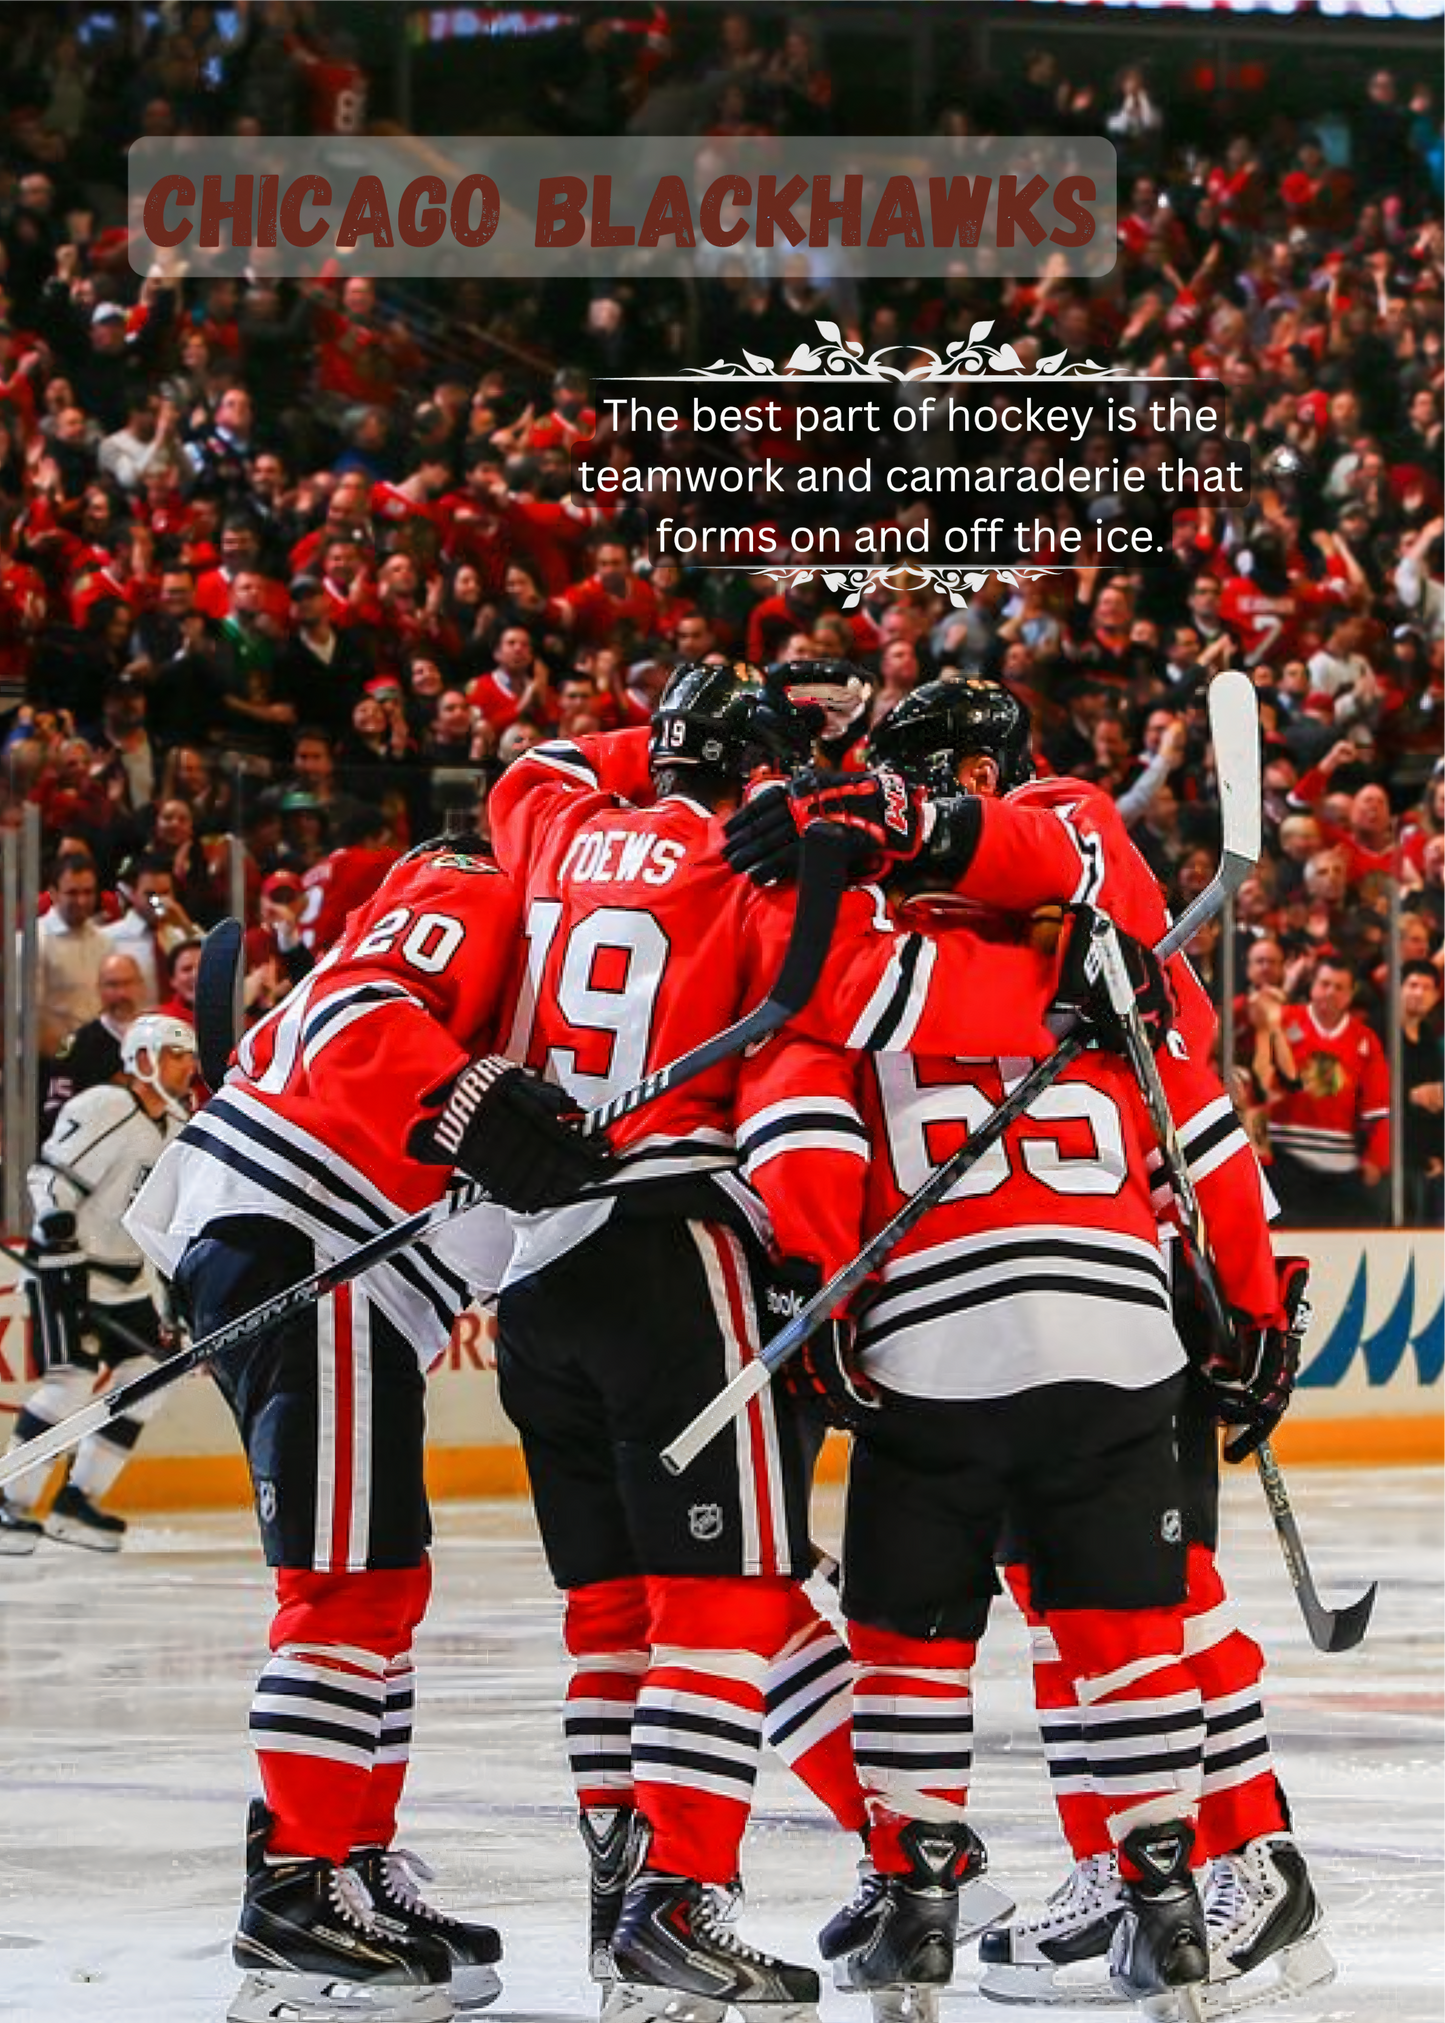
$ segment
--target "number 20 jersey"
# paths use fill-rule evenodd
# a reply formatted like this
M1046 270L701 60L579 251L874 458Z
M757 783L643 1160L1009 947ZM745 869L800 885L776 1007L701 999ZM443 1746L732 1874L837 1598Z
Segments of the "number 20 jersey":
M225 1216L281 1217L313 1237L319 1262L332 1260L446 1194L451 1169L412 1158L406 1142L421 1110L475 1054L493 1051L512 1006L520 913L510 881L484 860L435 852L394 867L373 897L349 916L340 938L313 971L244 1040L221 1088L167 1150L133 1207L127 1226L164 1271L172 1274L188 1241ZM460 1225L446 1239L412 1246L367 1274L369 1294L413 1341L424 1367L437 1357L472 1288L446 1259L464 1252ZM481 1208L464 1218L468 1260L485 1254L484 1234L502 1241L501 1212Z

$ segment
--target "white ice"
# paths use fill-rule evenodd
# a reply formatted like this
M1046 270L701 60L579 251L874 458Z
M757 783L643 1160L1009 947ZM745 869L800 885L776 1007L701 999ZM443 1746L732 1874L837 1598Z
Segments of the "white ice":
M251 1773L245 1726L250 1686L264 1650L269 1586L243 1515L138 1523L118 1560L46 1543L32 1560L0 1560L0 2019L22 2023L220 2023L237 1978L228 1955ZM1344 1601L1377 1575L1382 1588L1367 1642L1351 1655L1319 1655L1305 1637L1255 1482L1230 1480L1224 1565L1245 1621L1264 1642L1271 1664L1269 1704L1278 1759L1327 1908L1340 1979L1318 1996L1254 2013L1310 2023L1438 2023L1442 2013L1442 1503L1439 1471L1298 1471L1292 1487L1326 1601ZM582 1970L582 1871L558 1736L559 1617L524 1505L504 1502L440 1507L435 1603L419 1648L420 1714L403 1838L439 1870L438 1900L496 1918L506 1938L505 1991L491 2017L556 2022L596 2015ZM1054 1886L1064 1867L1034 1735L1020 1622L1002 1603L981 1660L974 1819L990 1846L995 1876L1030 1897ZM812 1958L812 1932L850 1888L854 1851L777 1764L767 1766L747 1847L745 1934L801 1960ZM964 1958L944 2018L1007 2016L974 1992L977 1965ZM860 2002L827 1993L826 2023L867 2023ZM822 1499L817 1532L836 1536L836 1499Z

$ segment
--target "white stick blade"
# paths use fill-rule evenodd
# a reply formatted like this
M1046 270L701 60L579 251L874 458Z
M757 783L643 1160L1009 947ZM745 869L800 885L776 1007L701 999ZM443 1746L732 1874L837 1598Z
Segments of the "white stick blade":
M1236 669L1219 673L1208 690L1209 718L1221 804L1222 852L1257 863L1261 849L1261 776L1257 694L1250 676Z

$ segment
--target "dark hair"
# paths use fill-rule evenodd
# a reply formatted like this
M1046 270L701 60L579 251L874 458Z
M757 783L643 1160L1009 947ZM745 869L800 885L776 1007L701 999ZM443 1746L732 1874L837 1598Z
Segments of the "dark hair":
M388 820L384 810L378 805L364 803L358 807L347 812L337 825L337 842L341 847L356 846L388 830Z
M97 876L97 867L94 859L89 853L78 850L66 850L55 859L50 881L52 889L57 886L64 875L82 875L86 873Z
M1400 974L1401 983L1411 976L1426 976L1439 991L1442 987L1442 979L1434 963L1425 959L1412 959L1401 965Z
M1354 974L1354 965L1348 957L1335 950L1327 948L1318 953L1314 967L1315 973L1326 968L1349 974L1353 980Z

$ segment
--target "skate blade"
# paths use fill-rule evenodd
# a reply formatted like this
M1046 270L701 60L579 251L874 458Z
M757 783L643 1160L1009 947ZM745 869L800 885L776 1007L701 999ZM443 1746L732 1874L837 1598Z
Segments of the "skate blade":
M1217 2023L1217 2019L1234 2016L1264 2004L1284 2001L1333 1982L1338 1971L1336 1962L1321 1938L1312 1934L1267 1960L1248 1974L1208 1983L1202 1992L1202 2014L1207 2023Z
M938 2023L940 1992L939 1987L911 1984L905 1987L870 1991L873 2023Z
M489 2006L497 2000L502 1991L502 1981L496 1968L486 1965L453 1966L450 1983L450 1992L454 2008L458 2014L477 2012Z
M1093 1968L1092 1978L1070 1979L1075 1967L1031 1966L1000 1964L987 1967L978 1985L978 1993L997 2003L1025 2006L1041 2005L1100 2006L1125 2007L1126 2000L1102 1972L1102 1960L1077 1963L1078 1968Z
M226 2023L450 2023L456 2012L447 1986L390 1985L339 1980L329 1976L255 1971L247 1975L228 2010Z
M1201 1983L1136 1998L1137 2011L1152 2023L1205 2023L1205 2014L1202 2004L1205 1984Z
M1016 1900L1002 1888L984 1876L963 1883L959 1890L956 1944L960 1946L978 1937L982 1931L1012 1916L1016 1908Z
M98 1533L90 1527L78 1525L66 1519L52 1516L45 1521L45 1536L53 1541L101 1553L117 1553L121 1548L123 1535Z
M601 2023L646 2023L646 2019L659 2019L659 2023L723 2023L729 2005L724 2001L666 1987L615 1980L604 1993L600 2014Z

